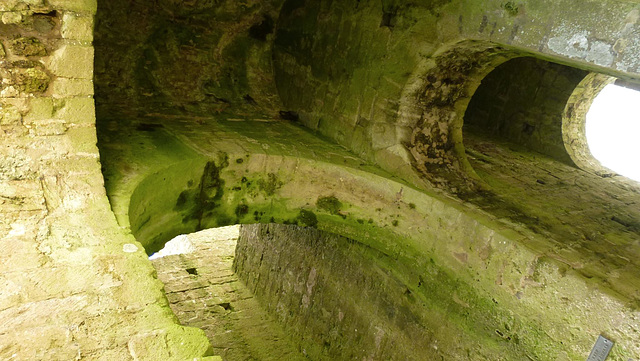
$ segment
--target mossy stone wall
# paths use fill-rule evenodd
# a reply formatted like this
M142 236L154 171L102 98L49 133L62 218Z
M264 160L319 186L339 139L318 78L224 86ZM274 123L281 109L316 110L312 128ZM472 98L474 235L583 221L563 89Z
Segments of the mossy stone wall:
M118 226L105 193L96 141L95 114L93 99L93 58L92 33L96 2L91 0L1 0L0 6L0 360L194 360L211 354L210 345L201 330L179 326L169 308L160 283L152 276L154 271L141 247L130 234Z

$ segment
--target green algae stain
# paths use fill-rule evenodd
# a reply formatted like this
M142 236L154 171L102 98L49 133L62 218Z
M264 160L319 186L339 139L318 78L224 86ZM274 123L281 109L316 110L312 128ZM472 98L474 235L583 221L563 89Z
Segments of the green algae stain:
M510 16L514 16L518 15L519 11L519 7L512 1L510 1L502 5L502 7Z
M301 209L299 214L297 218L296 219L299 224L303 226L312 227L316 227L318 223L318 220L316 214L311 211L303 209Z
M277 190L282 187L284 183L278 180L277 174L272 173L268 173L266 180L262 179L258 180L258 186L266 195L270 196L274 195Z
M214 161L208 161L205 166L198 187L193 196L195 205L183 218L183 224L192 220L198 220L198 229L201 229L203 218L209 218L215 213L217 208L220 207L222 198L224 194L225 181L221 178L221 171L229 165L227 154L221 154L218 162ZM184 208L189 196L190 191L184 191L178 197L176 204L176 209L180 207ZM220 222L229 224L233 222L228 219L221 219Z
M239 219L243 217L249 213L249 209L248 205L244 204L238 204L235 209L235 213L238 218Z
M185 190L180 193L176 201L176 203L174 209L175 210L180 211L178 210L182 210L186 207L189 197L189 190Z
M331 214L338 215L342 207L342 203L334 196L328 196L326 197L320 197L317 199L316 206L320 209L328 212Z

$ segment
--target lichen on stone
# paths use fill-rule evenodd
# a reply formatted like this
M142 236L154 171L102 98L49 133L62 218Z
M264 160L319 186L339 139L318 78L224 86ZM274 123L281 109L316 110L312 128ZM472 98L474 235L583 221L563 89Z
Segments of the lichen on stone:
M50 78L48 74L42 70L35 68L29 68L19 72L16 76L16 84L20 90L26 93L40 93L46 91L48 87L50 82Z
M46 56L47 52L46 48L39 39L31 37L32 38L22 37L12 41L11 46L12 51L15 55L24 56Z
M324 197L320 197L317 199L316 206L320 209L328 212L335 215L339 214L342 204L335 196L328 196Z

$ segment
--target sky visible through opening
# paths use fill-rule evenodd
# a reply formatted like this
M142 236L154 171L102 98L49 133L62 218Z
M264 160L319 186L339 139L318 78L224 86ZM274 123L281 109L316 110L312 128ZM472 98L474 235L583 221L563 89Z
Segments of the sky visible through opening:
M604 166L622 175L640 182L640 92L612 84L608 84L595 98L586 116L586 137L592 155Z

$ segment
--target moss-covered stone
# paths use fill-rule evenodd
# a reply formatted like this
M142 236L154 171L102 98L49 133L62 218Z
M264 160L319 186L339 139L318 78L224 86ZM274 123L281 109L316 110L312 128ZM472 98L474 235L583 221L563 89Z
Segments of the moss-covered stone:
M47 56L47 51L45 46L39 39L31 37L31 38L22 37L14 40L11 43L11 48L12 52L16 55L23 56Z
M50 76L44 71L40 69L36 68L28 68L17 73L16 78L16 84L20 90L26 93L41 93L46 91L49 86L50 80Z
M316 202L316 206L320 209L328 212L335 215L339 214L342 207L342 203L334 196L327 196L318 198Z
M308 227L316 227L318 223L318 220L315 214L311 211L303 209L301 209L297 218L296 219L300 225Z

